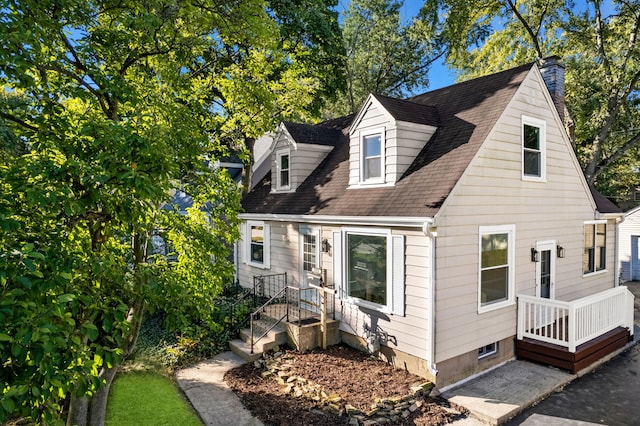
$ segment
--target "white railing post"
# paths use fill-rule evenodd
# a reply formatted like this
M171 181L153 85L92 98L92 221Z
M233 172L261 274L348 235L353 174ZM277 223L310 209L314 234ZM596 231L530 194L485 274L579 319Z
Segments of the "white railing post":
M525 315L525 301L521 298L519 296L518 301L517 324L517 337L518 341L523 339L523 334L525 323L524 319Z
M626 326L629 330L632 338L634 334L634 301L635 297L633 293L631 293L625 286L625 296L626 318Z
M578 323L576 316L576 307L573 303L569 305L568 320L568 349L570 353L575 353L576 347L576 335L577 331Z

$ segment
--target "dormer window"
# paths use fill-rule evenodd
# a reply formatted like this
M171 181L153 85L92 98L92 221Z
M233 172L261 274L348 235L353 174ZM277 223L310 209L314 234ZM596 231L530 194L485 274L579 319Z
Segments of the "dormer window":
M361 182L366 183L379 183L384 182L384 129L378 129L361 133Z
M290 189L290 153L287 149L287 151L282 151L277 153L277 190L286 190Z

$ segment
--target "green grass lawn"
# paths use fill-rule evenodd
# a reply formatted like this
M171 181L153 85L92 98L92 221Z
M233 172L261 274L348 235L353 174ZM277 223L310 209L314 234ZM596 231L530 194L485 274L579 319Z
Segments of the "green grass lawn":
M175 383L165 376L150 372L130 372L118 375L114 381L111 387L106 416L106 424L110 426L161 426L166 425L199 426L203 424L189 403L184 397Z

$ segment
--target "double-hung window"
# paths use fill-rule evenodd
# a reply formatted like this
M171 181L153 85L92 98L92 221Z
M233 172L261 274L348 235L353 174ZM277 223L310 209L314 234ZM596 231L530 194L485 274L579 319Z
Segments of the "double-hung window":
M384 139L384 129L378 129L366 132L361 134L361 141L360 145L361 159L361 182L366 183L380 183L384 182L385 165L384 156L385 152Z
M596 221L585 223L584 230L584 242L583 265L583 274L588 274L604 270L606 269L606 221Z
M404 236L391 234L390 230L370 228L347 228L340 232L335 232L333 248L334 254L334 278L339 289L339 296L352 303L372 309L404 315L404 285L405 279Z
M290 152L288 151L277 152L276 158L277 164L277 189L281 190L285 190L290 189Z
M249 265L261 268L269 268L270 256L270 246L269 239L270 229L269 225L262 222L252 221L248 221L246 231L247 238L246 239L246 260Z
M502 225L500 226L484 226L479 228L479 294L478 307L479 313L499 308L514 303L514 271L515 225Z
M522 116L522 177L526 180L535 180L544 181L546 178L546 123L542 120L537 119L530 117Z

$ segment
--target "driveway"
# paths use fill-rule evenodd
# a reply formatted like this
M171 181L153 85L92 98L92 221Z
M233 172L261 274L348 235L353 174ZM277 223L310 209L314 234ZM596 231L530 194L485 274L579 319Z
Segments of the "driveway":
M558 393L553 394L535 406L522 413L507 423L507 425L544 426L580 426L594 424L615 426L622 425L640 425L640 345L636 345L612 360L604 364L589 374L575 380ZM640 332L640 282L633 282L624 284L635 294L635 313L636 333Z

